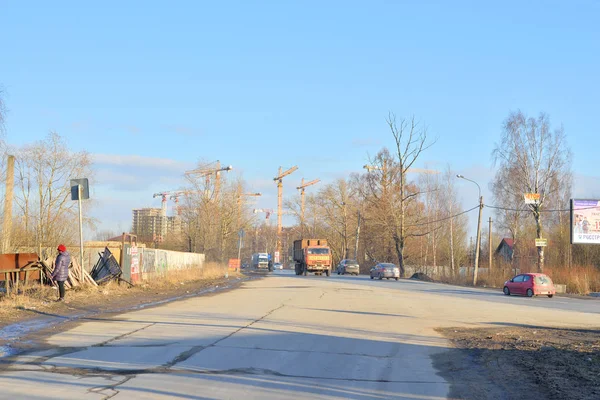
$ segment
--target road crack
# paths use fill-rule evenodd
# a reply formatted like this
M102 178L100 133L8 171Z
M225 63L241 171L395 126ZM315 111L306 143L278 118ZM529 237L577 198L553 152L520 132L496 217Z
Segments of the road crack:
M249 328L253 325L269 317L271 314L285 306L285 304L282 304L277 307L267 312L266 314L259 318L254 320L247 325L243 326L231 333L217 340L209 345L205 346L197 346L179 354L179 355L169 362L163 365L166 368L170 368L177 364L185 361L194 355L208 348L216 346L221 342L231 337L245 329Z
M151 323L138 329L131 331L115 337L106 341L93 345L87 347L100 347L108 345L108 344L126 337L146 329L152 326L156 325L156 321L155 323Z

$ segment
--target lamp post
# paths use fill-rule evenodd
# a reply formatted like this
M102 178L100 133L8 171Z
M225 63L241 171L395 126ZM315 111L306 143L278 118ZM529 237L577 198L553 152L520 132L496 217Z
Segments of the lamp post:
M481 232L481 222L483 206L483 198L481 194L481 189L478 183L459 174L458 173L457 178L463 179L473 183L478 186L479 194L479 211L477 228L476 245L476 250L474 266L473 281L473 286L475 286L477 282L478 275L479 257L480 252Z

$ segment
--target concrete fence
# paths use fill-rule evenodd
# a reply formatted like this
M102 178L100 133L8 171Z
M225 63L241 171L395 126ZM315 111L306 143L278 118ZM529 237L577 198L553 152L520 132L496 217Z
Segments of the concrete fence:
M166 275L171 271L190 269L200 269L204 267L205 259L204 254L182 252L145 248L145 246L133 246L129 243L117 242L99 241L95 242L86 242L84 246L83 265L85 270L90 272L99 260L99 254L108 248L123 271L123 279L133 283ZM57 253L55 248L42 248L41 259L55 258ZM67 246L72 258L79 262L79 246ZM38 253L40 249L30 248L20 248L18 253Z
M139 262L141 275L141 279L144 280L167 275L169 271L173 271L191 269L200 269L204 267L205 259L205 254L189 253L154 249L142 248L139 254L140 257Z

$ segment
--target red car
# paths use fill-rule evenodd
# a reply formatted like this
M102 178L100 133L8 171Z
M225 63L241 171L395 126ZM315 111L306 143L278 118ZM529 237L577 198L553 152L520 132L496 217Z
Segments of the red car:
M539 273L526 273L524 274L520 274L505 282L503 290L505 295L516 294L532 297L536 295L546 295L551 299L556 292L556 291L552 281L549 276Z

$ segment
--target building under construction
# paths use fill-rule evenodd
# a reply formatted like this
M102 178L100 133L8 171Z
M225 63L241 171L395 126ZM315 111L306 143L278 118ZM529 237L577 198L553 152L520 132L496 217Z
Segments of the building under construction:
M132 232L137 235L140 242L155 242L160 243L164 241L171 235L181 233L182 229L181 219L177 216L166 216L161 208L142 208L133 210L133 215Z

